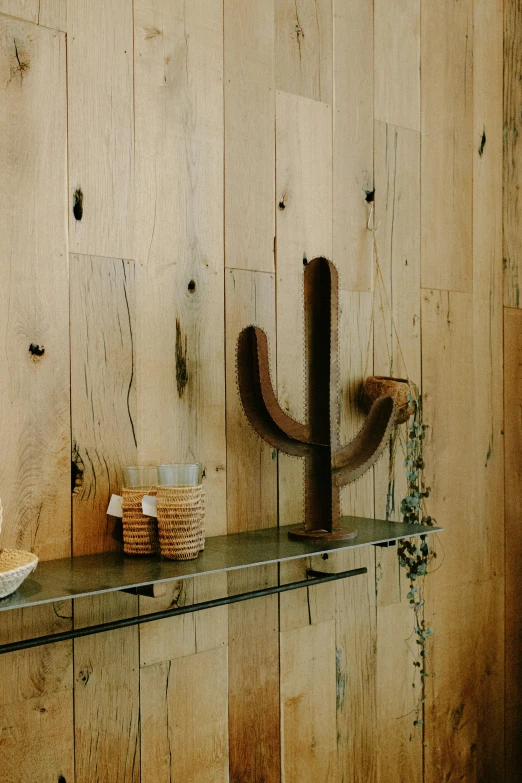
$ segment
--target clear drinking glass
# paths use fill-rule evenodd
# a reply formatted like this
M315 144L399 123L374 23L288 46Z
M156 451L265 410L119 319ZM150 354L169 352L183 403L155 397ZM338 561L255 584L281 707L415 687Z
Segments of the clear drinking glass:
M149 489L155 487L158 483L158 470L156 466L129 466L123 468L124 479L123 486L126 488L142 488Z
M162 464L157 467L158 477L158 486L199 486L202 482L202 467L201 463L194 463L192 464Z

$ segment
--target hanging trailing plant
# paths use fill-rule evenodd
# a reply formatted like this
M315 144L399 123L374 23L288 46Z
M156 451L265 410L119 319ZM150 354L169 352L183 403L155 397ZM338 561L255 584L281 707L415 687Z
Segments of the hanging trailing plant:
M425 615L424 578L428 573L428 567L437 554L430 547L427 536L421 534L419 540L413 539L401 540L398 549L399 564L405 569L409 585L408 600L414 612L414 629L416 648L414 655L414 670L413 689L419 688L419 694L415 709L415 718L413 723L415 727L423 725L423 707L425 700L425 681L430 675L427 662L429 651L429 641L433 634L433 629L427 625ZM402 500L400 509L403 522L410 525L433 526L433 519L426 513L425 504L431 490L423 484L422 475L424 467L423 448L426 430L422 415L422 398L415 387L414 394L409 395L409 400L413 408L408 424L405 462L407 485L407 494Z

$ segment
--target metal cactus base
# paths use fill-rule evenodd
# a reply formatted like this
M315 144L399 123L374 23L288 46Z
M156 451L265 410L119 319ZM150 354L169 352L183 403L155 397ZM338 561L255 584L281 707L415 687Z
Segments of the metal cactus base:
M313 529L307 530L303 524L290 527L288 531L288 538L295 540L301 540L328 541L338 541L349 540L357 537L357 530L341 529L330 531L323 529Z

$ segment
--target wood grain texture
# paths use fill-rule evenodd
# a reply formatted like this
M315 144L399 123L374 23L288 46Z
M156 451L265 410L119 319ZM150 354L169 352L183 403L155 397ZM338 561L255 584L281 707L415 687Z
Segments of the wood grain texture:
M375 576L374 553L370 548L355 550L330 556L324 570L338 571L364 567L368 569L367 574L335 582L336 708L337 736L337 760L338 768L336 780L340 783L375 783L377 771L378 714L376 709L377 667L376 653L377 643Z
M504 55L503 59L504 77L503 81L504 133L503 176L504 197L503 202L503 252L504 274L504 305L511 307L518 307L522 305L520 294L522 254L522 240L520 230L522 203L520 199L520 191L522 180L522 152L518 139L521 129L520 106L522 99L522 83L519 78L522 67L522 40L520 34L520 28L522 24L522 9L517 0L507 0L504 4Z
M340 285L344 290L372 291L372 237L366 230L369 208L366 198L368 193L374 191L373 180L373 7L364 0L355 0L349 3L336 3L334 7L334 93L335 97L333 143L333 256L340 273Z
M421 388L420 281L420 135L416 132L376 121L374 138L375 150L375 218L378 261L380 269L376 271L374 300L373 347L374 374L409 378ZM400 503L406 492L406 476L404 466L407 436L407 424L395 430L395 471L390 475L390 449L374 468L375 496L375 513L378 518L385 518L390 477L393 482L394 506L391 515L391 519L400 520ZM400 601L399 569L396 549L376 549L378 602L380 606ZM401 645L401 639L397 637L393 643Z
M232 780L251 780L255 783L276 783L280 780L278 600L274 595L229 607L229 722L230 772ZM267 333L271 346L275 349L275 281L273 275L239 270L226 270L226 361L227 383L227 497L228 531L235 532L277 525L277 453L264 443L250 427L242 410L236 379L236 343L241 329L252 323L262 327ZM232 594L277 584L277 566L267 566L228 574L228 593Z
M424 288L444 289L468 292L472 290L472 184L474 135L473 130L473 51L472 0L446 0L436 3L423 0L421 6L421 64L422 72L421 95L421 126L423 138L421 157L422 283Z
M224 0L225 144L225 258L227 267L270 272L274 271L274 181L275 139L274 134L275 112L275 0L255 0L245 3L240 0Z
M72 427L96 465L82 452L85 494L73 494L74 551L115 546L102 512L125 461L201 460L205 466L209 533L261 528L298 514L299 476L290 477L286 496L284 462L249 429L236 393L235 343L241 327L256 323L269 333L274 386L293 415L304 416L301 382L301 285L303 254L327 253L340 271L341 440L346 443L364 421L357 404L359 383L367 373L405 373L388 313L377 291L372 335L373 237L366 227L373 193L380 263L410 375L423 383L428 431L426 479L433 491L427 509L447 530L435 541L438 570L426 580L427 617L434 630L424 738L412 732L411 614L394 550L368 549L284 565L279 580L303 579L309 565L329 572L365 564L368 575L81 640L65 643L0 657L0 781L7 783L179 783L221 781L240 783L414 783L518 781L520 766L519 565L521 324L518 320L520 248L520 8L516 0L504 0L504 283L506 344L505 499L508 527L505 555L502 486L502 351L500 234L502 1L498 0L374 0L248 0L117 0L111 4L81 0L0 0L0 493L7 511L1 544L34 547L43 558L70 552L69 300L72 332ZM112 596L76 604L77 623L152 611L278 583L277 567L260 568L173 584L162 598ZM67 604L2 615L1 642L70 628L72 608ZM387 458L343 494L343 512L383 516ZM67 82L70 128L69 187L66 168ZM74 194L82 189L82 220L73 217ZM402 455L397 454L397 509L401 494ZM71 220L72 256L68 256L66 220ZM127 406L135 410L136 447ZM503 701L507 703L504 771Z
M375 122L375 215L377 252L381 275L376 273L374 308L374 374L409 378L421 388L421 332L420 245L420 133L380 122ZM417 696L412 686L414 641L411 637L414 622L413 611L405 600L404 577L399 566L396 548L375 548L377 601L377 698L377 779L383 783L395 783L422 778L422 732L413 730L414 710ZM407 424L395 428L395 467L390 475L390 450L374 468L375 494L375 513L378 518L385 518L390 477L393 481L394 505L390 518L400 520L400 502L406 495L406 477L404 465L407 437Z
M365 417L359 405L360 389L361 383L366 374L371 374L373 366L372 345L371 341L372 333L371 320L372 294L364 292L341 291L339 317L339 371L340 441L344 444L349 442L362 427ZM349 515L357 515L373 517L374 501L373 471L368 471L358 481L341 489L341 501L342 513Z
M439 568L425 582L428 623L434 628L433 652L430 656L430 670L438 675L429 682L424 736L428 743L425 767L428 783L434 783L445 776L467 776L470 781L486 780L502 769L503 655L503 576L488 579L487 568L490 535L484 516L475 517L473 493L474 473L475 421L485 415L480 394L474 395L473 306L470 294L425 291L423 298L423 386L425 393L425 420L429 426L426 447L426 484L432 487L429 512L447 529L437 548ZM467 539L466 560L461 559L461 542ZM475 362L484 349L477 339ZM461 602L459 613L455 612L455 595Z
M424 474L426 485L432 488L429 504L430 514L445 530L439 557L444 557L444 575L455 584L468 583L474 574L478 578L482 564L482 531L472 514L473 461L469 458L473 454L474 428L473 392L473 307L471 295L441 291L422 291L422 331L424 410L424 421L428 427L424 450L426 467ZM466 553L466 568L461 568L458 541L467 536L469 543Z
M329 783L337 782L335 688L335 621L329 621L281 632L281 719L283 780L287 783L310 783L319 780Z
M66 779L73 780L74 769L73 702L73 683L72 642L63 643L6 654L0 657L0 761L1 779L15 783L36 779L51 783L56 783L61 773ZM0 627L0 643L8 643L44 634L66 631L71 628L71 601L4 613Z
M276 315L277 319L277 382L278 398L283 410L296 420L304 422L306 417L304 307L303 276L305 264L318 256L332 258L332 113L330 105L278 91L276 101L276 197L278 204L276 221L277 239ZM285 524L302 523L304 519L304 460L279 453L279 517Z
M67 30L67 0L0 0L0 12L39 25L66 32Z
M2 779L11 783L24 783L29 780L37 780L41 783L54 783L58 780L74 781L74 745L72 711L72 693L51 694L0 707L0 757Z
M107 5L101 0L67 0L68 47L67 51L68 95L69 185L69 219L70 247L72 252L115 258L133 258L134 121L133 110L133 55L132 0L117 0Z
M116 783L140 783L139 655L138 626L133 626L98 635L79 638L74 641L74 667L75 689L74 716L75 740L75 779L90 783L106 780ZM139 598L119 592L75 600L75 627L82 627L136 615Z
M377 780L381 783L401 783L408 780L422 780L423 769L422 729L413 727L418 694L412 686L414 671L413 665L415 641L412 635L413 623L413 610L407 602L379 606L377 614L377 657L376 736L378 744L377 761ZM394 549L395 562L398 557Z
M273 275L237 270L226 270L226 374L227 396L226 404L227 418L227 502L228 532L239 532L246 529L257 529L277 525L277 453L264 443L250 427L242 409L237 387L236 374L236 352L237 338L242 328L253 323L266 331L271 347L275 350L275 281ZM272 359L272 372L276 369Z
M229 667L229 704L228 709L229 731L230 781L248 781L252 783L278 783L281 779L281 751L279 693L279 667L278 598L273 595L229 606ZM277 566L265 566L228 573L228 589L230 595L277 584Z
M226 487L223 252L223 97L222 6L214 0L203 0L190 4L142 0L135 5L136 45L136 155L137 206L140 218L135 240L138 264L137 338L138 454L140 462L203 462L207 500L207 535L217 535L226 532Z
M73 553L77 555L108 551L121 547L121 521L106 515L110 495L121 491L123 466L136 464L136 411L134 342L135 338L135 297L134 264L128 261L75 255L70 259L71 323L71 406L73 463L75 469L73 493Z
M503 359L502 202L502 102L501 98L503 79L503 3L499 0L474 0L474 68L473 231L473 331L474 377L473 389L475 410L474 430L474 475L472 515L482 534L483 560L478 575L478 579L488 579L503 573L504 561ZM494 746L503 740L498 736L489 748L494 755Z
M142 783L169 783L173 781L191 781L191 783L228 783L227 722L227 648L220 648L146 667L141 672L142 724Z
M522 660L519 653L522 643L522 628L518 620L522 606L522 578L520 573L519 554L522 543L519 521L519 499L522 493L522 426L520 396L522 377L522 311L518 309L506 309L504 321L504 389L505 419L505 531L507 544L505 548L505 660L506 664L505 679L506 782L515 783L522 763L522 749L519 740L522 728Z
M0 17L0 168L3 174L0 216L0 325L3 349L0 355L0 443L0 484L5 517L2 544L34 551L43 559L66 556L70 550L69 462L70 458L67 235L64 217L66 206L66 108L65 35L6 17Z
M140 665L144 667L228 645L228 606L223 606L176 617L172 617L140 626ZM148 598L140 597L140 614L146 614L218 598L227 595L227 574L214 574L214 575L166 584L166 596L159 598Z
M275 17L274 0L259 0L246 4L232 0L224 2L225 150L225 261L227 268L225 294L226 351L227 487L228 532L267 527L277 524L277 454L258 438L247 422L239 399L236 376L236 344L241 329L251 324L262 327L267 333L272 351L276 351L275 332L275 280L273 274L261 274L274 271L275 229L275 187L274 176L275 152ZM229 608L229 739L231 780L278 783L280 779L277 598L258 599L250 605L240 604ZM268 568L229 575L229 592L241 592L265 583L277 583L277 568ZM271 371L277 370L274 356Z
M425 724L425 783L438 783L442 780L460 779L476 783L503 778L503 740L492 751L489 734L498 739L502 723L503 679L504 658L503 643L503 581L497 578L455 590L448 580L448 567L441 571L431 576L426 584L426 602L429 608L429 622L434 628L430 667L437 674L428 682ZM459 610L455 611L456 593L458 597Z
M0 657L0 674L2 681L0 700L2 706L36 699L51 694L72 691L72 646L69 641L44 647L10 653ZM0 643L9 643L45 634L66 631L72 627L71 618L72 604L68 601L56 604L6 612L2 619Z
M279 594L279 627L281 632L335 619L335 586L332 582ZM336 559L332 554L327 564L321 556L305 558L280 564L280 584L306 580L308 568L319 571L332 570L332 563L335 567Z
M420 133L376 121L375 128L375 222L379 264L382 276L376 283L374 323L374 374L409 378L419 386L421 380L420 297Z
M276 58L275 84L278 89L294 94L331 104L333 99L333 39L332 0L275 0Z
M392 5L383 0L376 0L374 7L374 33L375 119L387 123L418 131L420 130L420 32L421 0L402 0Z

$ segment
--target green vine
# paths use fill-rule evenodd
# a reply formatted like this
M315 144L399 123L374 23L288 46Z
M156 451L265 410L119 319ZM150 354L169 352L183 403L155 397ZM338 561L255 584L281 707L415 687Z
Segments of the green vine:
M425 617L424 578L428 573L428 568L436 554L429 546L427 536L421 534L419 539L405 539L400 541L398 551L399 563L405 570L409 585L408 600L414 612L414 629L416 648L414 655L414 670L413 689L419 687L419 695L415 708L414 727L423 726L423 706L425 702L425 680L430 676L426 659L429 653L429 642L433 634L433 629L427 626ZM407 395L412 411L408 424L405 465L407 482L407 494L402 500L400 509L403 522L410 525L433 526L434 522L430 516L425 513L425 502L430 494L430 488L424 485L422 476L424 467L423 449L426 433L426 426L423 421L422 406L422 397L414 387L414 394Z

